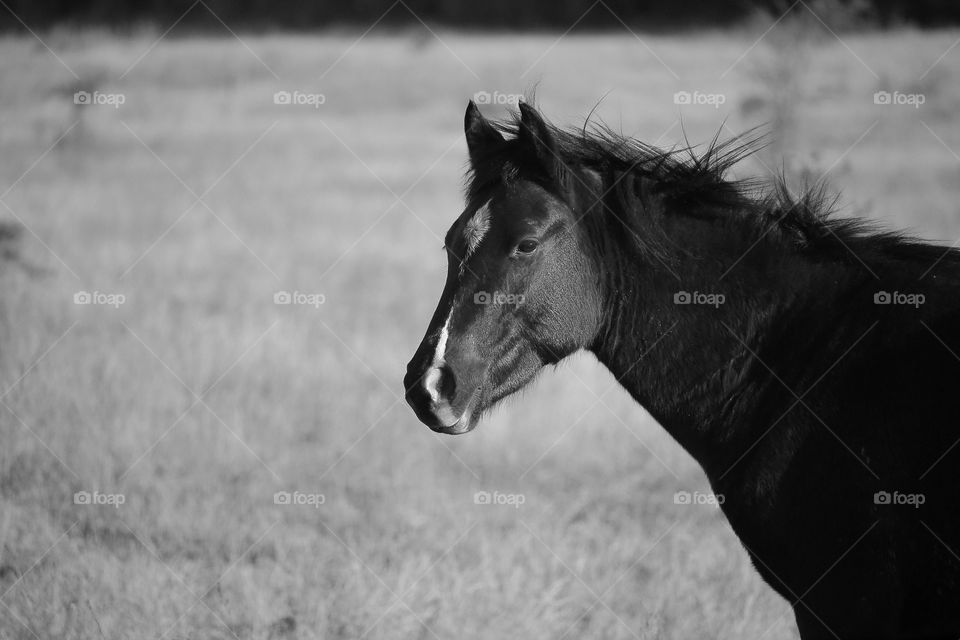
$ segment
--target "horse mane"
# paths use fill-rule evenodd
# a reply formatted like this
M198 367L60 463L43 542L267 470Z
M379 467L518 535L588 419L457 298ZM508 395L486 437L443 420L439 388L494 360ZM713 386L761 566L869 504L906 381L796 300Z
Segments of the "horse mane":
M782 172L768 180L727 178L728 170L766 146L769 138L756 128L721 142L719 131L702 150L689 144L663 149L625 136L602 124L590 124L589 120L580 128L563 129L545 122L552 135L561 173L559 177L565 188L577 191L591 188L585 174L599 175L601 179L602 208L613 212L615 220L626 227L641 253L654 255L663 262L675 248L666 243L663 233L646 212L655 196L663 212L676 211L698 217L734 217L745 225L757 242L764 238L786 243L798 250L830 255L852 263L873 258L960 263L960 250L931 244L901 232L885 230L865 219L836 216L838 197L831 195L823 179L804 188L798 195L792 194ZM524 173L523 155L517 137L521 125L519 113L510 120L492 123L508 139L467 171L466 194L471 199L494 183L511 180Z

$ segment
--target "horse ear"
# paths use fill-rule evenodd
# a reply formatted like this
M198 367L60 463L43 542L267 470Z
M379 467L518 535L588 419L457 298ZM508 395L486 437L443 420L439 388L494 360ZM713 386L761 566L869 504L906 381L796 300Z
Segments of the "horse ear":
M546 170L549 175L553 176L557 175L557 166L558 158L555 147L556 145L554 137L549 127L535 108L522 101L519 105L521 117L518 138L522 141L524 148L530 150L542 168Z
M469 100L464 119L464 130L470 158L472 163L476 164L479 160L490 148L504 142L503 136L480 112L473 100Z

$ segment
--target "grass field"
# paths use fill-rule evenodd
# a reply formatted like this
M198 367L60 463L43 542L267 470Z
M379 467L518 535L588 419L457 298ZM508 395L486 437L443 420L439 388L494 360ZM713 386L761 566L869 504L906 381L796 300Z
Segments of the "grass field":
M3 225L0 272L0 638L796 638L792 612L760 579L716 506L674 504L676 491L710 491L697 465L586 356L560 366L465 437L441 437L419 424L402 400L401 377L439 297L445 267L440 238L459 211L465 152L461 128L466 99L479 91L517 95L536 85L538 101L552 121L578 125L604 94L596 115L623 132L660 145L706 141L723 123L725 135L771 121L776 143L740 168L743 176L782 167L791 177L828 175L849 212L950 244L960 232L960 50L955 32L833 36L815 23L799 34L785 21L756 43L763 30L678 36L471 36L447 32L357 33L294 36L204 37L154 33L58 32L39 34L51 50L29 36L0 39L0 221ZM323 94L323 105L273 103L277 91ZM924 96L923 105L873 103L877 90ZM674 104L680 91L723 97L720 104ZM123 104L73 104L76 91L89 91L92 102L122 94ZM515 504L475 504L478 491L494 492ZM280 290L323 304L274 304ZM275 493L286 491L300 504L276 504ZM98 294L91 304L74 304L80 291Z

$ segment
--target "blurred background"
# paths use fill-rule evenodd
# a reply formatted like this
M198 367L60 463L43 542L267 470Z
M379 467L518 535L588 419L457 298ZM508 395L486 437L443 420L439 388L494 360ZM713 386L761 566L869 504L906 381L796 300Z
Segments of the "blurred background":
M534 86L542 112L556 124L580 127L588 113L625 134L662 147L702 143L764 124L772 144L736 169L734 178L785 172L793 188L824 177L840 195L841 215L859 215L949 246L960 236L960 28L960 4L930 0L651 2L364 1L311 3L0 0L0 614L0 638L779 638L797 638L791 610L760 580L719 510L698 467L591 357L573 357L506 404L466 437L439 437L418 422L402 400L402 375L439 297L446 268L441 238L459 213L466 156L461 119L471 97L490 118L505 117Z

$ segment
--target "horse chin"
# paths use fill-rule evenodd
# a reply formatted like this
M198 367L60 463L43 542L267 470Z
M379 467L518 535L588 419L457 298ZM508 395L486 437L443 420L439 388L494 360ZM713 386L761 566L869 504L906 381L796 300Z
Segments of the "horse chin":
M430 427L434 432L450 435L461 435L473 430L479 422L480 411L478 411L478 406L481 395L481 388L478 387L465 405L464 410L458 418L445 420L443 424Z
M471 421L462 421L462 420L449 427L434 427L432 428L435 432L447 435L461 435L470 431L475 427L476 423Z
M450 435L461 435L473 430L476 426L478 421L474 414L469 409L455 422L447 426L435 426L430 428L435 432Z

